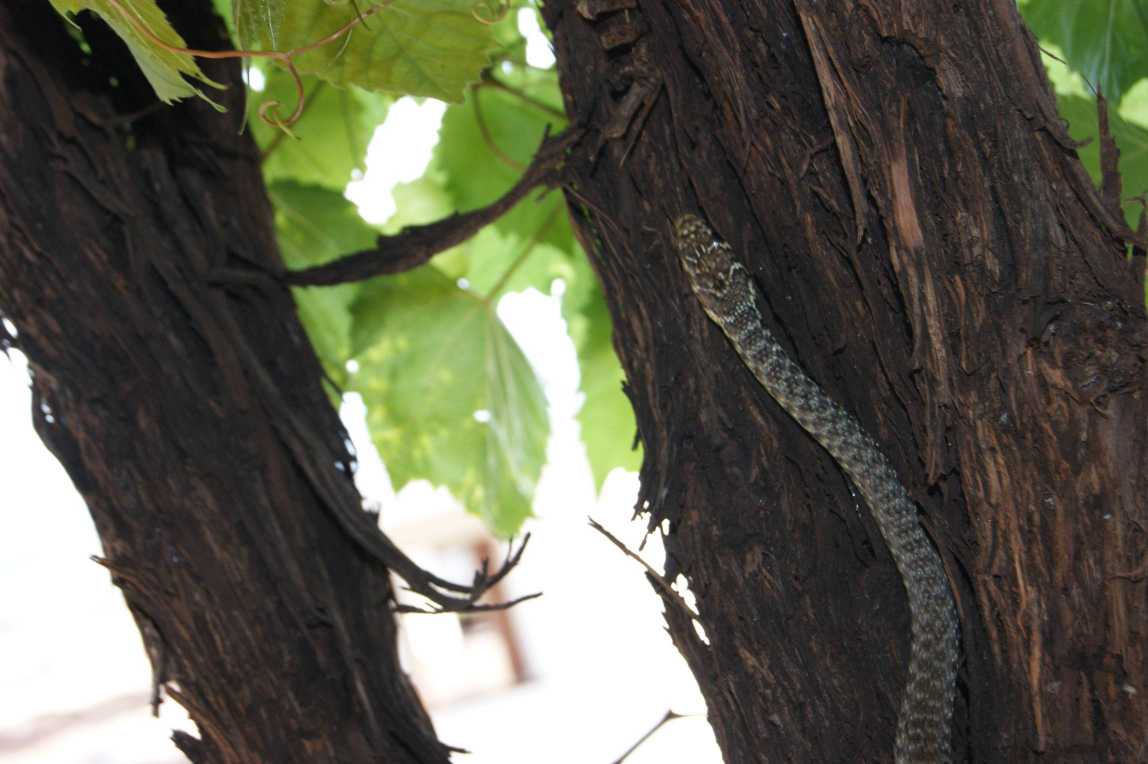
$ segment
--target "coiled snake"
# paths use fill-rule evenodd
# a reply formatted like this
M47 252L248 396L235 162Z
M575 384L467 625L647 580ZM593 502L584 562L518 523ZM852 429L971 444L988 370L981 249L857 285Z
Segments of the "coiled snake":
M959 630L954 600L938 553L931 545L917 519L917 510L888 460L854 417L833 401L789 356L765 326L755 300L755 288L748 272L728 246L696 215L684 215L674 222L673 243L695 294L709 317L721 328L743 361L766 391L829 453L862 494L898 568L907 593L911 619L911 652L908 677L899 713L894 751L896 762L948 762L950 758L950 727L954 702Z

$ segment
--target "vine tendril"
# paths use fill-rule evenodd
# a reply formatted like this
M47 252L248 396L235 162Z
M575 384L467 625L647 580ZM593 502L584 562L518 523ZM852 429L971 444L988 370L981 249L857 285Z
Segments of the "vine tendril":
M500 0L496 3L491 0L479 0L472 6L471 13L474 19L480 23L487 25L493 25L505 19L511 9L511 2Z
M261 58L276 61L288 71L294 83L297 102L293 111L284 119L279 116L280 101L269 100L261 104L258 110L259 118L267 124L293 136L289 128L302 117L306 98L301 77L294 63L296 56L315 50L345 37L349 40L350 32L360 24L366 25L367 18L385 9L394 0L381 0L360 11L358 4L352 3L357 14L338 29L311 43L285 51L227 50L223 51L210 51L171 45L157 35L134 13L119 0L106 0L107 4L129 24L133 30L165 51L206 59Z

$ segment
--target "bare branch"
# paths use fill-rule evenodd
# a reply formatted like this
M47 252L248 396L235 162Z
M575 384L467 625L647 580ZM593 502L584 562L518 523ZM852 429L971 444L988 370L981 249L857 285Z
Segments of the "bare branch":
M461 243L510 210L535 187L551 187L557 183L564 160L566 149L576 143L582 134L580 130L569 130L558 136L545 138L530 165L516 184L500 198L488 206L464 213L459 213L430 224L409 227L392 236L380 236L375 248L351 254L322 265L286 273L283 280L290 285L329 285L360 281L380 275L404 272L425 264L435 255Z

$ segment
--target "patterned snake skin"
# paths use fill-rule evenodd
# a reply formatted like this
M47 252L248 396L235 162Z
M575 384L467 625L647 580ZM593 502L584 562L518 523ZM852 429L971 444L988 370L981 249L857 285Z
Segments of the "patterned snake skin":
M950 762L950 727L954 701L959 629L954 602L940 558L917 521L917 511L889 461L852 415L835 403L788 355L766 327L755 302L753 281L727 244L716 236L707 224L694 215L685 215L674 221L674 244L695 294L710 318L719 326L762 386L834 459L864 497L897 566L907 593L911 617L911 653L907 682L899 714L894 751L896 762Z

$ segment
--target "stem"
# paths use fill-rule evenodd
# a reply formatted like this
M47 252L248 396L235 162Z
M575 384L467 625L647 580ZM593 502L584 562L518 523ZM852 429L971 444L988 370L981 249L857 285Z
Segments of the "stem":
M518 171L524 170L525 166L502 151L493 138L488 128L480 105L479 90L475 88L473 92L472 105L477 125L484 142L498 160L512 169Z
M306 111L314 102L317 98L318 94L323 90L326 84L323 80L319 80L308 96L299 100L302 105L298 119L300 119L304 116ZM268 144L266 148L261 151L261 162L266 162L269 157L289 134L287 130L280 130Z
M335 31L309 44L286 51L263 51L241 50L210 51L171 45L159 37L118 0L106 0L109 6L118 13L136 32L162 49L171 52L207 59L266 58L278 61L286 68L293 78L298 102L291 115L284 121L272 115L281 103L274 101L265 102L259 109L259 116L267 123L285 130L302 118L305 98L301 77L294 64L294 57L326 45L342 37L358 24L365 23L366 18L382 10L390 4L393 0L384 0L371 6L361 13L356 12L356 16Z
M559 208L555 207L533 233L527 242L525 248L515 259L482 299L483 302L489 304L505 286L514 274L533 252L541 236L547 231L554 220Z
M567 117L565 113L518 88L510 85L498 79L490 69L483 71L480 86L489 87L513 95L528 105L558 120L567 121Z
M668 709L662 719L648 731L612 764L621 764L643 744L657 732L662 727L670 721L685 717L685 715L679 714L670 709Z

